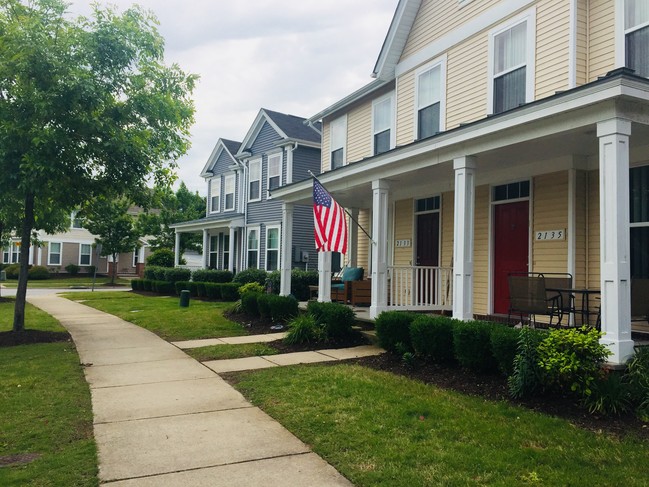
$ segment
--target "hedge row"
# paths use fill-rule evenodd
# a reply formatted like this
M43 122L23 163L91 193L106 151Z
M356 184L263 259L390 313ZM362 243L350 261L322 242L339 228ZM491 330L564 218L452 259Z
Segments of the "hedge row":
M191 296L226 301L236 301L239 297L238 289L239 285L235 283L222 283L204 282L182 281L175 282L144 279L132 279L131 284L133 290L149 291L167 295L180 295L181 290L189 290Z
M45 280L50 278L50 273L48 269L43 266L31 265L28 268L28 280ZM3 270L5 271L7 279L18 279L20 271L20 264L12 264L7 266Z
M180 281L188 281L191 276L191 272L189 269L168 267L164 267L147 265L144 270L144 279L150 280L163 281L174 283Z
M284 296L255 292L246 292L241 295L241 309L250 315L268 319L274 322L285 322L297 316L298 312L298 302L293 296Z

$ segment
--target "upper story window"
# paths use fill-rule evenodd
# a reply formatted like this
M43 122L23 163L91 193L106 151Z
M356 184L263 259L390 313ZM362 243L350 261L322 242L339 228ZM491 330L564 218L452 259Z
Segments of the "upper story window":
M78 211L77 213L76 211L72 213L71 221L72 219L72 228L75 229L82 229L83 227L83 218L82 218L78 216Z
M249 201L259 201L261 197L261 160L255 160L249 162Z
M345 164L346 154L346 135L347 125L346 117L340 117L330 123L330 137L331 159L331 169L335 169L341 167Z
M416 76L416 129L417 139L423 139L431 136L443 130L442 122L443 106L443 93L444 65L442 61L433 65L427 66L417 71Z
M500 113L517 107L533 99L534 75L533 63L535 38L534 33L535 24L534 15L530 12L516 19L505 27L492 32L490 38L491 53L490 64L490 76L491 84L489 113Z
M224 190L225 196L225 210L230 211L234 209L235 199L235 175L233 174L225 177L225 186Z
M268 190L271 191L277 188L281 185L282 161L282 153L276 153L268 155Z
M649 78L649 2L646 0L626 0L624 14L624 34L625 56L625 66L635 70L635 74Z
M389 94L374 101L372 107L373 114L372 127L374 155L380 154L389 150L394 146L393 141L394 137L393 122L394 118L393 101L394 98L392 93Z
M216 212L220 212L220 207L221 185L221 177L211 179L210 192L210 211L214 213Z

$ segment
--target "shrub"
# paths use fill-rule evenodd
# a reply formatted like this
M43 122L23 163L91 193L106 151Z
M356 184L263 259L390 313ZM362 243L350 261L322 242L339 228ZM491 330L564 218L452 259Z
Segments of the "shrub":
M284 339L285 343L292 345L297 344L321 342L324 337L324 330L316 322L315 318L310 315L301 315L292 320L288 325L288 331L287 335Z
M447 363L453 361L454 357L453 352L453 332L454 320L444 316L429 316L421 315L414 319L410 326L410 335L412 347L417 354L427 360L437 363Z
M243 285L239 288L239 292L241 296L245 293L249 293L251 292L256 293L260 293L258 294L264 293L264 287L258 283L256 282L250 282L252 283L247 283Z
M256 294L257 298L257 302L258 312L259 316L263 319L270 319L271 315L270 300L273 295L261 293Z
M232 272L225 270L204 269L200 269L192 272L192 280L200 282L224 283L231 282L233 278Z
M263 270L259 269L250 268L245 270L241 271L234 276L233 281L240 284L244 284L252 282L256 282L263 286L266 284L267 272Z
M188 288L192 297L198 297L199 290L198 289L198 283L191 281L188 284Z
M140 289L140 280L138 279L132 279L130 282L132 290L135 291L141 290Z
M91 265L85 267L86 271L89 275L94 275L97 268L93 265Z
M269 289L272 293L277 295L280 291L281 281L281 274L279 270L268 272L265 284L265 289ZM291 285L293 286L293 282Z
M299 269L294 269L291 273L291 294L295 296L298 301L305 301L309 300L310 296L309 286L314 285L318 285L319 276L317 271L306 271Z
M9 279L18 279L20 270L20 264L11 264L4 269L6 274L6 278Z
M242 294L241 299L241 306L243 311L248 314L255 316L259 316L258 299L259 296L264 296L260 293L249 292Z
M636 347L634 356L629 361L627 365L627 373L626 378L629 384L630 390L631 400L636 407L636 413L641 420L645 421L649 421L649 347Z
M173 250L164 248L155 250L151 255L147 256L146 262L147 266L174 267L175 259L175 255Z
M45 280L50 278L50 274L47 268L43 266L32 266L28 271L28 279L33 280Z
M212 299L221 299L221 286L217 283L209 282L204 283L206 295L207 298Z
M297 316L298 314L298 302L293 296L280 296L272 294L268 295L265 295L270 297L269 301L268 301L270 309L270 315L273 322L285 322Z
M591 414L612 415L618 416L623 413L627 412L631 409L632 401L631 388L629 384L623 380L623 376L618 372L610 371L595 379L591 386L591 394L584 398L584 404L588 409Z
M396 352L400 349L404 351L412 351L412 346L410 336L410 325L419 315L414 313L394 311L380 313L375 322L375 327L379 344L383 348L391 352Z
M153 266L147 265L144 269L144 279L148 279L152 280L156 278L158 271L159 267L157 266Z
M469 369L476 372L486 372L495 370L497 368L495 359L491 351L490 340L491 329L494 325L492 323L481 321L459 321L454 325L453 347L455 356L462 367Z
M591 395L591 385L601 374L602 366L610 353L606 346L599 343L602 334L595 329L583 327L579 329L557 329L551 331L538 347L538 355L539 365L543 373L543 379L544 385L555 387L561 390L568 390L582 397Z
M239 298L239 289L240 285L237 283L219 283L220 288L221 292L221 299L224 301L237 301Z
M80 270L80 268L79 266L72 263L71 263L66 266L65 265L65 269L69 274L74 276L78 274Z
M175 293L175 286L173 282L165 281L156 281L157 285L157 289L156 290L159 294L166 295L174 295Z
M142 285L143 283L143 290L146 291L152 291L153 287L152 287L153 285L152 284L154 281L150 279L144 279Z
M175 287L175 291L177 295L180 295L182 290L190 290L189 282L187 281L179 281L174 283Z
M499 370L508 376L513 372L514 360L517 354L520 330L511 327L494 325L491 331L490 341L493 355L498 365Z
M537 349L543 338L542 333L529 327L525 327L520 330L519 335L517 349L517 354L514 359L512 373L508 378L508 384L510 396L514 398L518 398L529 397L541 387L541 373L538 363L538 354Z
M179 268L158 268L158 275L161 271L165 281L174 283L181 281L190 281L191 272L189 269Z
M352 309L342 304L337 303L310 301L307 306L307 310L308 314L312 315L318 324L322 326L327 339L330 340L337 340L349 336L352 331L352 328L355 322L355 315Z

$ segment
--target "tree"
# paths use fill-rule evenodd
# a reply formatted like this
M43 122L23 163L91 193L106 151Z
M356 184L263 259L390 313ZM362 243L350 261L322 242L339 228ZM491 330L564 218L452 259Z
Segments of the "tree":
M32 231L47 227L46 215L39 215L39 208L49 207L67 213L109 192L141 197L147 181L170 184L178 157L185 153L189 145L189 129L193 121L194 107L190 98L197 77L185 74L177 65L164 65L164 43L156 28L157 21L153 15L135 6L119 14L112 8L95 7L91 18L68 19L65 15L66 4L60 0L32 0L27 5L18 0L0 0L0 184L4 196L20 203L20 222L15 227L21 238L21 272L17 290L13 330L24 330L24 311L27 286L27 265Z
M136 219L128 213L130 205L128 200L124 198L114 199L103 197L91 202L86 213L87 219L84 225L88 231L97 236L96 243L102 247L101 256L111 256L114 264L111 276L111 284L115 283L117 267L117 258L120 253L132 251L136 246L140 235L136 228Z

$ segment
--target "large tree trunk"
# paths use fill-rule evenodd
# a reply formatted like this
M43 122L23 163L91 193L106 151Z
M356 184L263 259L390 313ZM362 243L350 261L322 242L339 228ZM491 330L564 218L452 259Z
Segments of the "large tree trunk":
M21 238L20 261L20 270L15 305L13 328L14 333L24 331L25 325L25 309L28 275L28 266L31 235L34 223L34 193L31 192L26 195L25 200L24 215Z

